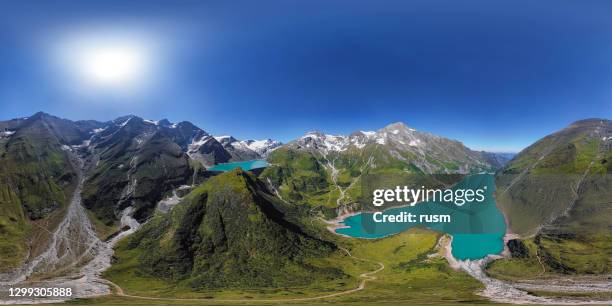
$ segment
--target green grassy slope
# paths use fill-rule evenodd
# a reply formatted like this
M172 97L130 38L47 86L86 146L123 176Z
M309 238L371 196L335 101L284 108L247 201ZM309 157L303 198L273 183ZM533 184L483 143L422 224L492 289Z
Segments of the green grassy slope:
M299 149L288 146L280 148L271 153L268 159L270 166L261 173L260 178L269 183L276 188L282 198L289 202L318 209L327 218L335 217L341 205L351 205L353 210L368 209L373 208L362 193L372 187L392 186L411 183L418 187L422 185L432 187L452 183L459 178L449 174L436 176L428 175L411 162L417 158L409 151L391 153L385 146L371 145L363 148L349 147L346 151L336 152L329 152L325 155L313 150ZM432 157L430 162L439 162Z
M283 204L265 192L265 186L252 176L240 170L235 170L215 177L193 191L169 214L156 216L139 231L117 248L118 264L108 272L109 277L121 280L121 276L112 276L128 273L129 269L120 269L130 263L137 274L173 283L180 287L196 289L227 288L256 288L297 286L323 280L341 279L347 277L342 271L331 266L321 267L312 263L310 259L328 256L336 250L334 245L306 234L301 227L288 220L278 207Z
M57 118L40 113L26 120L21 120L19 124L13 127L17 131L9 138L0 139L0 271L6 271L16 267L25 259L28 250L27 243L31 229L30 220L44 219L54 212L59 210L66 204L68 191L74 182L75 174L66 153L62 149L62 141L70 140L77 141L71 136L61 137L56 133L61 133L60 129L64 128L65 122ZM70 129L73 133L78 133L78 129Z
M353 147L341 152L328 152L325 156L313 150L304 150L287 147L280 148L271 153L268 160L271 165L259 176L265 181L269 181L273 186L278 186L277 189L282 198L292 203L310 206L312 208L318 208L327 217L336 217L337 208L341 205L358 203L362 198L362 179L369 175L406 176L423 174L421 170L414 166L410 161L411 156L405 156L405 160L397 159L381 146L369 146L362 150ZM341 196L340 188L345 193L339 201ZM334 175L332 167L337 171Z
M515 258L492 263L489 268L489 273L499 278L533 277L551 274L608 274L612 265L612 231L609 221L612 217L611 203L612 195L612 168L609 161L612 155L606 133L612 133L612 123L608 120L581 120L561 131L544 138L522 152L497 176L498 188L498 203L506 215L512 231L530 237L521 242L528 247L523 255Z

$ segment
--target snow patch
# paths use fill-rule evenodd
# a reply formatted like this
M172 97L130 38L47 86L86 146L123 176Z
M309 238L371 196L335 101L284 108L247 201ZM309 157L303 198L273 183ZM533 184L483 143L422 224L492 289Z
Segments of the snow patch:
M123 127L128 124L128 122L134 117L131 117L129 118L122 123L118 125L121 127Z
M1 132L0 133L0 137L9 137L14 134L15 134L15 131L7 131L9 130Z
M324 144L327 149L334 151L342 151L346 150L346 147L348 143L346 138L344 136L328 135L324 135Z
M203 145L209 141L213 139L213 138L208 135L205 135L200 138L200 139L196 141L194 138L194 141L188 146L193 147L198 147L198 148Z
M305 135L301 137L301 139L305 139L309 138L314 139L320 139L320 134L316 132L310 132Z
M227 139L229 139L232 137L228 135L223 135L221 136L214 136L214 137L217 141L222 142Z
M276 149L282 145L281 142L274 140L270 139L266 139L264 140L250 140L240 141L240 143L247 147L249 149L261 155L265 155Z
M188 147L187 154L190 158L195 159L193 155L197 153L202 145L206 144L206 143L215 138L207 134L203 134L199 139L194 138L191 144L188 145Z
M300 138L301 141L306 141L304 145L307 147L313 147L324 150L325 152L330 151L344 151L351 142L349 138L341 135L337 135L323 134L316 132L311 132Z
M376 135L376 132L372 131L359 131L363 134L368 137L371 137Z

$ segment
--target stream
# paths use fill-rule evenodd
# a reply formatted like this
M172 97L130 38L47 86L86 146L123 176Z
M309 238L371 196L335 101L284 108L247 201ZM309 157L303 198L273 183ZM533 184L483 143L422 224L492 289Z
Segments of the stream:
M607 292L612 291L612 282L608 281L583 283L577 284L565 284L552 280L547 280L546 283L512 283L492 278L486 275L484 269L488 263L502 257L497 255L490 255L482 259L476 260L457 260L453 256L448 245L445 256L452 267L460 269L464 271L482 283L486 287L478 294L495 302L514 304L538 304L561 305L608 305L612 304L612 300L581 299L566 297L547 297L531 295L528 290L538 290L550 292L570 292L577 293L600 292Z
M82 159L74 154L72 154L74 164L77 171L78 181L64 218L51 235L47 249L42 253L28 262L21 268L8 275L2 275L0 282L0 304L34 304L63 302L70 299L77 298L91 297L110 294L110 290L106 280L101 277L102 273L111 266L111 260L113 253L113 246L121 239L137 230L141 226L131 215L132 211L131 207L126 208L122 213L120 228L130 227L114 236L111 240L105 242L99 239L93 227L81 202L81 194L85 178L83 173L84 163ZM72 295L68 297L43 297L39 298L31 297L11 297L7 295L10 287L15 288L72 288ZM36 280L36 276L43 273L50 276L41 280Z

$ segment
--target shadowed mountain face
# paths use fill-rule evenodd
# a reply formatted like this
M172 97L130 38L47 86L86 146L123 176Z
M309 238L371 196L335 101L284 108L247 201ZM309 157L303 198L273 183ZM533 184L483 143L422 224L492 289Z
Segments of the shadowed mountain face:
M85 206L93 211L102 219L107 222L115 220L122 210L130 206L134 207L134 217L140 220L147 218L151 213L157 201L161 200L163 193L186 183L190 181L194 170L190 168L189 159L180 146L185 146L191 136L185 135L185 131L147 122L137 117L117 119L103 130L98 132L91 138L88 150L95 165L86 181L83 193L83 202ZM192 135L200 131L193 129Z
M84 121L73 121L62 119L43 113L38 113L30 117L0 122L0 253L1 271L13 269L22 262L27 255L34 256L44 248L47 230L52 231L62 216L76 183L76 170L69 157L79 155L86 160L86 178L82 195L84 205L107 225L112 225L119 219L123 210L130 206L134 208L134 217L143 220L150 216L156 204L166 192L185 184L192 184L200 175L204 166L230 160L232 156L222 145L204 131L188 122L173 124L166 120L151 121L132 116L122 117L110 122ZM40 220L46 229L39 234L41 228L32 226L34 220Z
M212 136L189 122L183 122L172 124L166 120L156 121L144 120L133 115L114 120L102 129L95 132L88 143L87 151L96 165L86 182L83 197L85 206L92 210L106 222L111 222L127 207L134 207L134 217L141 221L150 216L155 206L165 193L182 185L192 185L202 167L230 161L239 161L260 158L260 155L252 151L252 156L233 148L229 150Z
M88 135L88 130L100 126L98 122L72 122L42 113L38 113L30 117L0 122L0 272L9 270L20 264L28 254L35 255L38 250L30 250L26 242L30 238L36 243L36 237L29 237L35 230L29 221L44 219L50 216L59 214L69 201L71 189L76 185L76 174L67 152L68 146L80 144ZM45 239L43 234L39 239Z
M253 176L238 169L214 177L190 193L168 214L156 216L138 232L120 245L117 253L119 265L136 260L138 264L135 272L167 280L176 281L193 288L262 287L294 286L309 283L320 277L331 278L343 277L343 272L334 268L318 268L307 263L308 258L325 256L337 248L333 244L314 238L306 233L285 215L285 205L267 191L265 185ZM140 254L134 259L134 254Z
M612 265L612 230L608 222L612 217L612 167L610 163L612 156L612 121L603 119L590 119L576 122L560 131L545 137L521 152L497 174L497 201L507 217L510 228L513 232L532 237L533 247L532 253L537 252L547 265L556 270L566 272L607 273Z

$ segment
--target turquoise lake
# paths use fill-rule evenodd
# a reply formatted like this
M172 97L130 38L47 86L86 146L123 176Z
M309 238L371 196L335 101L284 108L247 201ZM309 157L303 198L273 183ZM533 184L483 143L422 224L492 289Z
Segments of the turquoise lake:
M264 160L248 160L250 161L245 161L228 163L224 163L215 165L206 170L213 171L222 171L224 172L232 170L239 167L246 171L254 169L267 167L268 163Z
M345 218L342 222L346 227L335 229L338 234L359 238L380 238L402 232L416 226L425 227L436 231L450 234L453 238L451 246L453 256L461 260L482 258L490 254L499 254L503 249L503 240L506 230L505 219L497 207L493 195L495 188L494 175L486 174L469 175L453 186L450 190L463 189L485 189L485 198L483 202L468 202L462 206L458 206L451 202L424 202L411 206L395 207L382 211L382 215L397 215L401 213L411 213L415 215L447 215L451 217L451 222L444 223L410 222L374 222L373 212L365 212Z

